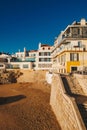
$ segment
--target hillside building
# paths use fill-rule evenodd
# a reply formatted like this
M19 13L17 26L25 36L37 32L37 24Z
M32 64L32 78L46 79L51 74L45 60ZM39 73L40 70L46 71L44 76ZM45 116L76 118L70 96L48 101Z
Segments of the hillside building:
M34 69L39 70L50 70L52 67L51 54L51 52L52 46L51 46L47 44L43 44L39 43L38 52L37 50L36 64L36 68Z
M11 58L12 58L11 55L5 53L1 53L0 51L0 73L1 71L2 70L6 70L4 69L8 68Z
M11 63L10 68L14 68L15 70L15 68L24 69L28 69L32 70L30 69L37 70L50 70L52 68L51 53L52 46L51 46L47 44L43 44L39 43L39 45L38 50L33 50L27 51L25 47L23 52L22 53L19 49L18 53L17 51L14 56L13 55L10 63L10 65Z
M35 63L36 59L35 61L36 57L37 50L33 50L27 51L25 47L23 52L20 51L20 50L17 52L15 54L12 58L10 64L11 64L11 68L16 69L14 68L23 69L34 69L35 65Z
M74 71L77 71L80 67L83 71L83 68L87 66L87 23L85 19L81 19L81 21L79 22L75 22L77 21L73 22L70 26L69 24L63 32L62 30L60 34L55 40L54 45L52 49L52 65L53 63L52 67L53 71L60 73L70 73Z

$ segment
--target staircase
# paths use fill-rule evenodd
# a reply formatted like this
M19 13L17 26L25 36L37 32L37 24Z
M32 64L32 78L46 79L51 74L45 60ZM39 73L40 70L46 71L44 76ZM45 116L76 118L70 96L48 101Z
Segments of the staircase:
M78 82L75 78L76 77L70 76L72 75L64 76L66 75L61 75L61 78L62 80L66 91L69 96L74 97L78 107L80 113L86 128L87 130L87 95L86 97L81 87Z
M86 105L82 104L78 104L78 107L83 120L86 127L87 129L87 103Z

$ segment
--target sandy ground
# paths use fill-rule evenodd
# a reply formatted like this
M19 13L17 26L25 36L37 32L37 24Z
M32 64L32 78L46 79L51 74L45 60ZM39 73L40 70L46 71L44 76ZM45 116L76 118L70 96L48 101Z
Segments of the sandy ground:
M43 80L44 81L40 81L36 79L35 80L34 82L22 83L20 83L4 85L0 85L0 130L61 130L59 125L53 112L51 109L49 102L50 100L50 86ZM38 75L37 77L39 77Z

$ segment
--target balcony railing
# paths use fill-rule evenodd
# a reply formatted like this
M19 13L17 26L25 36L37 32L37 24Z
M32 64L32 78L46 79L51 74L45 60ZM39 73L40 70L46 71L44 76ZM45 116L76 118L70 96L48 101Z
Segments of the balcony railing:
M83 51L83 47L76 47L78 48L70 47L66 47L64 48L59 50L55 50L51 55L53 57L59 54L64 51Z
M84 34L80 35L76 34L68 34L66 35L60 35L57 40L56 44L54 44L54 46L52 50L53 51L64 41L67 39L67 40L73 38L73 39L80 38L84 38L82 39L87 38L87 37L86 33L84 36Z

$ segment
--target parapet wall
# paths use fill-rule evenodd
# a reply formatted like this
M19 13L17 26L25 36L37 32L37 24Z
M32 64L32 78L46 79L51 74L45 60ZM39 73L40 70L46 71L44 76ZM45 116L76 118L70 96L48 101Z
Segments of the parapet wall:
M67 95L65 90L61 79L59 75L58 74L54 74L52 80L51 92L50 103L53 110L60 125L62 130L86 130L86 129L83 122L79 112L78 109L78 108L74 99L75 98L72 98Z

